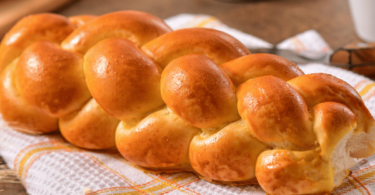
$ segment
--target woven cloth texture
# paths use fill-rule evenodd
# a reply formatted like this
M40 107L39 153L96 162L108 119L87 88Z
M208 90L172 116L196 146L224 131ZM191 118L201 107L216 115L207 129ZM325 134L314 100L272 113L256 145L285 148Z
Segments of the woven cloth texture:
M156 174L145 172L129 163L117 151L93 151L77 148L65 141L59 133L38 136L25 134L17 132L8 127L0 117L0 154L4 159L9 167L14 169L16 173L26 188L29 194L36 195L58 195L62 194L71 195L87 193L91 195L98 194L226 194L266 194L259 186L245 186L237 187L213 184L198 178L194 173L186 172ZM194 26L215 28L231 34L240 40L248 47L273 47L269 43L252 36L230 28L214 18L206 15L196 15L182 14L166 20L174 29ZM375 116L375 83L367 78L348 71L319 64L309 64L300 66L305 73L322 72L331 74L349 83L359 92L373 116ZM375 155L363 160L350 170L353 171L340 187L335 190L333 194L375 194ZM321 44L317 49L327 50L327 45ZM310 39L305 37L302 42ZM297 35L292 40L298 39Z

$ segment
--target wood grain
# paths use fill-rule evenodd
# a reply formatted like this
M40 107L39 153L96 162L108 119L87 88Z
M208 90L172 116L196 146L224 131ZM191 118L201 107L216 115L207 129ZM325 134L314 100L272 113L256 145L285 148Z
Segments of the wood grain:
M25 195L27 194L25 190L25 189L20 181L16 176L14 171L8 168L2 158L0 156L0 195Z
M358 38L355 33L353 24L347 0L266 0L260 1L242 0L237 3L227 3L231 0L190 0L186 1L176 0L160 0L156 1L148 0L106 0L105 3L101 0L80 0L58 12L58 13L69 16L80 14L92 14L99 15L114 11L123 10L136 10L148 12L163 19L182 13L204 14L208 14L216 17L229 26L258 37L271 43L276 44L292 36L310 29L316 29L334 50Z
M0 37L2 37L18 20L27 15L36 13L52 11L71 1L72 0L14 0L10 1L9 0L5 1L0 1Z

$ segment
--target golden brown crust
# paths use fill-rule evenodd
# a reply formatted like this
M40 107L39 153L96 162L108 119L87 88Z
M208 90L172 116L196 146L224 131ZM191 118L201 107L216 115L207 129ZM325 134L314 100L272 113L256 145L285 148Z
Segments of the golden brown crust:
M256 175L262 187L270 194L323 194L331 192L348 174L347 170L358 161L353 157L363 157L375 153L375 121L354 89L340 80L324 74L305 75L296 65L283 58L268 54L250 54L245 46L232 37L219 31L201 28L173 31L160 19L145 13L134 11L121 11L100 16L76 16L68 19L54 15L36 15L21 21L7 35L0 47L0 61L5 68L14 58L21 57L8 67L0 77L0 108L5 120L18 129L30 133L40 133L54 131L58 120L50 117L60 117L59 123L62 134L69 142L83 148L94 149L112 148L116 145L123 156L131 162L147 170L160 172L193 171L205 180L216 183L234 185L252 184L257 182ZM63 41L62 50L58 44L74 29L78 28Z
M343 104L353 111L356 116L358 121L358 125L355 131L358 132L362 131L367 132L374 124L374 120L372 116L366 107L362 99L356 90L351 86L347 83L331 75L322 73L318 73L314 74L311 74L298 77L287 82L294 88L294 89L300 93L305 100L308 107L310 108L322 102L330 101L339 103Z
M258 158L256 166L256 176L260 185L267 193L275 195L298 194L318 194L332 191L334 187L333 176L330 163L325 161L322 161L320 155L315 150L298 152L283 150L270 150L262 153Z
M184 55L193 54L202 54L207 56L211 59L218 65L220 65L226 62L242 56L250 54L249 50L241 43L230 35L213 29L195 28L189 29L181 29L161 36L149 42L142 47L142 50L163 68L166 66L173 60Z
M135 44L125 39L119 38L109 38L97 44L86 53L84 63L85 73L87 76L87 84L92 94L98 103L106 112L112 116L122 120L126 120L143 117L149 112L154 110L164 105L160 92L160 78L161 70L159 66L146 56L137 48Z
M148 116L136 125L134 126L130 126L125 122L121 122L116 133L116 146L124 157L131 162L140 166L150 168L155 168L162 172L165 167L164 171L173 170L190 170L189 155L189 145L194 136L200 132L200 130L189 125L180 118L165 108Z
M68 18L69 20L75 27L76 28L80 27L84 25L97 18L99 16L91 15L76 15L78 16L73 16Z
M264 142L271 142L272 145L285 148L286 147L290 147L295 148L295 146L305 149L313 147L316 140L312 129L312 125L309 119L308 110L304 100L297 92L284 81L274 76L262 76L248 81L239 86L237 93L238 101L238 109L241 116L247 126L254 134L258 139Z
M195 136L190 145L190 162L195 171L202 176L213 180L222 181L234 181L238 182L243 181L248 181L255 178L255 164L260 153L267 149L266 145L252 137L250 133L241 120L227 126L215 134L209 136L201 135Z
M163 99L170 109L179 116L193 126L202 128L218 126L225 123L234 121L239 119L238 112L236 106L237 101L235 93L235 88L231 81L217 65L210 59L204 55L196 54L191 54L178 58L170 63L163 72L161 82L161 91Z
M19 93L17 89L16 84L14 77L14 71L17 65L18 59L16 59L13 63L8 66L1 74L0 79L0 110L2 114L3 119L14 129L22 132L34 134L49 133L58 130L58 120L47 115L38 109L26 103Z
M58 118L79 109L88 101L91 96L87 88L84 76L81 57L76 54L61 49L57 44L43 41L32 44L20 56L15 72L16 84L23 99L31 105L39 108L49 116ZM51 67L52 64L55 68Z
M113 37L117 37L129 39L139 47L161 35L171 31L171 29L160 19L152 15L146 13L135 11L119 11L100 16L92 21L88 24L80 27L68 36L62 43L62 48L79 53L85 53L94 45L102 40Z
M42 14L38 14L32 15L25 17L18 22L9 32L5 34L0 46L0 72L10 63L21 54L23 50L33 43L39 41L48 41L58 43L62 41L74 30L74 26L70 23L68 19L62 16L55 14L47 13Z
M366 133L370 133L370 131L373 127L375 123L374 119L371 114L366 107L363 101L358 93L355 89L345 82L331 75L322 73L315 74L311 74L298 77L287 82L294 88L294 89L300 93L305 100L309 108L311 108L316 105L323 102L336 102L344 105L348 107L355 115L357 119L357 128L353 130L355 134ZM353 157L360 158L364 158L372 155L375 151L375 144L368 143L365 148L359 147L354 151L352 151Z
M112 117L105 113L95 101L96 100L92 99L80 110L76 111L59 119L59 124L60 130L63 136L71 143L77 146L88 149L105 149L115 147L115 134L117 126L120 121Z
M326 160L330 160L332 153L336 146L345 135L354 129L357 125L357 119L353 112L349 108L342 104L334 102L325 102L316 105L312 108L311 113L314 120L314 129L321 151L321 155Z
M272 54L258 53L244 56L225 63L220 66L233 82L237 86L247 81L247 80L262 76L272 75L286 81L302 75L305 75L296 64L284 58Z

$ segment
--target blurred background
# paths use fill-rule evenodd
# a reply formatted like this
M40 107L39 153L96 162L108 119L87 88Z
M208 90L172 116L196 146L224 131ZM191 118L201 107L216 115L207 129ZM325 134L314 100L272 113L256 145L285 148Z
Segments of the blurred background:
M164 19L182 13L207 14L217 18L230 27L237 29L260 38L273 44L276 44L290 37L310 29L314 29L318 31L331 47L335 49L352 41L358 39L355 32L348 2L347 0L261 0L256 1L252 0L160 0L157 1L153 0L0 0L0 38L18 20L23 16L34 13L47 12L52 12L68 16L83 14L90 14L99 15L120 10L137 10L147 12Z

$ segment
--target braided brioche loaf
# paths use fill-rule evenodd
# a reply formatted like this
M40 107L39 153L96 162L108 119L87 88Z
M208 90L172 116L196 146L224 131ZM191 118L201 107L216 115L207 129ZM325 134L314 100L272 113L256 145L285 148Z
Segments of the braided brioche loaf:
M236 39L220 31L205 29L188 29L173 31L161 20L149 14L133 11L122 11L99 16L79 16L68 18L53 14L41 14L29 16L18 22L5 36L0 47L0 67L2 71L0 78L0 110L5 121L16 130L35 134L52 132L59 129L64 137L73 144L88 149L102 149L116 147L127 160L150 171L194 171L205 180L231 185L254 184L259 183L265 191L271 194L307 194L328 193L338 186L349 173L348 169L360 159L372 155L375 151L374 120L356 91L346 83L330 75L324 74L305 75L296 65L283 58L268 54L252 54Z

